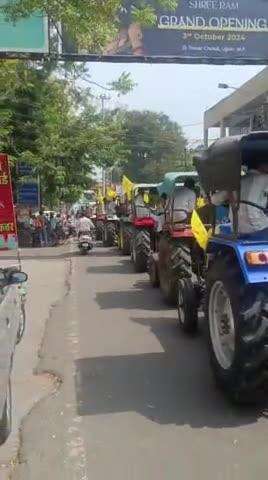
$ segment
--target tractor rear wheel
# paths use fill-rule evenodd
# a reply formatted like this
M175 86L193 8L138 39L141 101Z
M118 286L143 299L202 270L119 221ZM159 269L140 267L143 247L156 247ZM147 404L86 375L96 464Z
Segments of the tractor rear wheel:
M173 305L177 305L177 300L178 280L183 277L187 276L187 270L191 276L191 269L188 257L188 251L184 245L172 240L168 238L164 238L160 241L159 264L159 277L161 290L167 303ZM186 257L186 252L187 254L187 260Z
M149 231L145 230L138 230L135 235L133 239L131 248L132 252L132 258L136 272L140 273L148 271L148 262L151 249L151 244L150 235Z
M178 308L178 316L179 324L182 330L186 333L191 334L195 333L198 327L198 304L197 295L194 284L190 278L185 278L178 281L178 302L177 306Z
M176 282L172 277L169 270L164 272L162 271L159 275L160 287L164 296L165 301L170 305L176 305Z
M267 387L267 379L266 368L268 356L268 314L267 310L268 292L262 289L251 286L246 286L238 265L233 259L221 258L215 260L208 272L207 278L206 313L209 349L212 369L217 383L230 398L237 403L251 403L259 398L260 392L262 397L264 387Z

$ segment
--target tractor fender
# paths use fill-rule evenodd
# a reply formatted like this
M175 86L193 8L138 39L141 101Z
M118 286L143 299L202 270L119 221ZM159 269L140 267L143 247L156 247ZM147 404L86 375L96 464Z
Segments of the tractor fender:
M244 279L245 284L262 284L266 283L268 286L268 266L253 266L248 264L245 254L248 252L262 251L263 250L268 251L268 242L246 242L242 240L228 239L218 237L220 238L212 238L209 242L207 249L207 268L216 257L232 256L234 262L237 262L243 279Z

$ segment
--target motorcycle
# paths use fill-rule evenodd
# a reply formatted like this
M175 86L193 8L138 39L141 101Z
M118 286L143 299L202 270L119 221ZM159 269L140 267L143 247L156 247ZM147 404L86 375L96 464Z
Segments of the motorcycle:
M78 239L78 245L81 255L87 255L88 252L93 249L93 240L92 233L90 232L81 232Z

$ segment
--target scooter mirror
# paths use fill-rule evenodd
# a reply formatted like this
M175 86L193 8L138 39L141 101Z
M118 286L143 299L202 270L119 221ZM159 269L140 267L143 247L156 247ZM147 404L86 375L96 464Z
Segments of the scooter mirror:
M26 282L28 278L28 276L26 273L17 271L19 272L12 272L10 275L9 280L9 284L20 284ZM0 281L1 283L1 279L0 277Z

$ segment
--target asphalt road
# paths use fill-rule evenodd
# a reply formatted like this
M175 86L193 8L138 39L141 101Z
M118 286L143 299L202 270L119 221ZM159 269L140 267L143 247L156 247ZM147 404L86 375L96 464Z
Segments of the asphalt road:
M42 351L39 369L56 373L63 380L58 392L38 405L25 420L22 431L22 446L19 464L13 476L15 480L137 480L245 480L266 478L268 466L267 445L267 422L265 409L260 407L238 409L230 405L215 388L209 367L203 331L195 338L186 338L177 327L175 310L165 307L158 290L151 289L146 275L135 274L128 258L120 257L115 250L97 248L86 258L70 253L65 256L70 265L64 301L54 309L49 321Z

